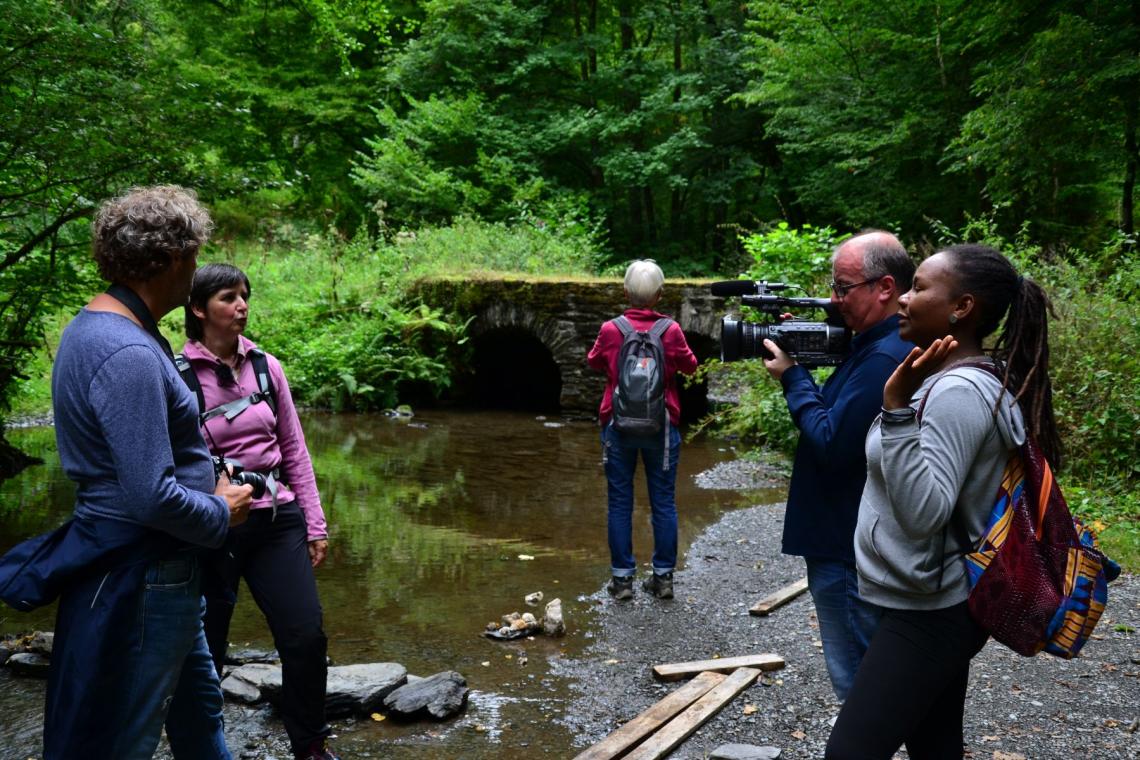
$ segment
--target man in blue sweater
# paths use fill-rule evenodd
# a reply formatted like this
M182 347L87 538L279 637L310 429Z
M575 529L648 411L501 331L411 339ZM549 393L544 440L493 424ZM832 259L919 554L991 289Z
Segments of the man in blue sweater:
M775 356L764 363L771 375L781 382L790 414L800 432L785 515L782 551L805 557L809 589L815 604L827 668L837 697L843 702L879 619L879 609L859 599L853 541L861 494L866 478L865 435L881 408L885 382L913 346L898 337L898 296L910 290L915 267L899 240L887 232L869 231L848 239L835 250L832 259L832 300L855 335L851 353L819 388L808 371L769 340L764 344Z
M52 394L60 462L77 489L74 520L59 531L60 542L44 565L54 564L52 583L62 586L45 708L44 760L81 757L150 758L165 726L174 757L201 760L229 759L222 731L222 697L202 628L197 548L221 546L229 527L245 520L251 500L249 485L233 486L224 475L216 486L211 458L198 427L196 399L183 382L155 321L187 300L199 248L209 235L210 218L191 192L171 185L137 189L103 204L94 223L94 255L100 271L113 286L93 298L64 330L53 367Z

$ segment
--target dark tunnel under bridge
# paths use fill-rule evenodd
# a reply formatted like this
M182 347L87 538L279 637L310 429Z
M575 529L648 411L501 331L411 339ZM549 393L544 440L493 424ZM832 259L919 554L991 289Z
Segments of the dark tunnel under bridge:
M620 314L625 305L622 284L611 280L539 280L440 279L420 281L416 290L426 304L458 312L462 318L470 318L471 360L465 374L455 379L455 401L480 407L582 417L594 417L604 386L604 376L587 368L585 358L603 322ZM720 320L724 312L724 299L709 295L707 281L668 281L658 310L678 320L694 353L702 363L719 355ZM704 383L680 386L683 422L699 419L708 410L707 391Z

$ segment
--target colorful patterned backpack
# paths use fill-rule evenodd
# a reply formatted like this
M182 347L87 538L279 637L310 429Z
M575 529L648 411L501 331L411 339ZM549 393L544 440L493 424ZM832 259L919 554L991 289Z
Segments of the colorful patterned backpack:
M993 638L1022 655L1031 656L1042 651L1067 659L1076 656L1092 633L1107 603L1107 583L1119 576L1120 567L1100 551L1094 533L1071 515L1049 466L1036 442L1029 438L1009 460L985 532L976 550L964 556L971 590L968 601L971 615Z
M1108 583L1120 575L1120 567L1101 552L1093 532L1072 516L1049 465L1037 443L1030 437L1009 459L985 532L974 551L964 555L970 588L968 604L972 618L996 640L1022 655L1031 656L1043 651L1069 660L1078 654L1105 610ZM982 369L1000 377L992 364L972 363L965 365Z

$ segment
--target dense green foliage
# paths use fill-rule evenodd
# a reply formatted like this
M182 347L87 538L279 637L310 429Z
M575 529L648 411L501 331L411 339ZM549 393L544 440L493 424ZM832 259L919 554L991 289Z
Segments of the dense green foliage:
M1091 251L1133 227L1140 75L1140 0L1117 3L937 0L888 5L862 0L653 1L647 0L175 0L171 2L0 0L0 83L0 338L0 407L11 400L11 382L46 329L42 320L91 288L90 271L76 262L86 243L85 225L95 202L129 185L161 180L192 185L219 211L222 238L265 237L268 217L294 217L351 239L362 226L382 238L471 218L499 223L576 224L602 245L601 269L644 254L663 261L672 275L736 273L749 232L775 221L847 229L875 226L898 230L909 240L933 239L932 218L956 227L984 213L1009 237L1027 223L1031 239L1052 251L1074 244Z
M386 406L410 387L429 394L442 390L463 330L452 318L401 300L405 279L424 271L611 272L633 256L654 256L671 275L709 274L793 281L819 294L834 229L891 228L918 249L950 238L948 229L1017 242L1006 247L1057 294L1056 357L1061 412L1077 478L1134 484L1135 381L1135 189L1140 118L1140 2L918 0L888 5L870 0L337 0L73 0L0 0L0 414L9 410L21 374L43 375L42 351L59 322L99 286L87 257L89 216L98 201L133 184L166 181L193 186L217 213L219 240L265 284L260 337L289 360L303 398L339 407ZM788 438L762 396L741 407L777 445ZM297 298L274 297L274 282L293 284ZM313 334L286 333L295 319Z
M509 273L587 275L598 253L578 229L525 223L509 225L461 219L449 227L429 228L388 241L374 239L363 231L348 241L331 234L306 234L282 228L272 232L273 244L242 244L223 249L226 258L246 271L252 283L250 337L282 360L298 403L337 410L389 409L400 403L437 397L449 387L455 367L465 361L465 324L454 315L410 301L408 291L417 279L434 275ZM163 325L172 335L180 333L181 315L175 313Z

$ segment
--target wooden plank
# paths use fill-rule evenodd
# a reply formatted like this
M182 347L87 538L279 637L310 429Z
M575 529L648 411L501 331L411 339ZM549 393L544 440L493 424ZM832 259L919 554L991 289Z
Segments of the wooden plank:
M647 709L611 733L601 741L576 756L574 760L607 760L618 757L675 716L713 688L725 680L726 676L712 672L704 672Z
M777 670L785 667L785 660L778 655L769 653L757 654L708 660L658 665L653 667L653 673L659 681L676 681L706 671L729 673L739 668L757 668L763 671Z
M780 589L756 603L750 610L750 614L757 616L765 616L804 593L808 588L808 580L804 578Z
M758 678L761 671L753 668L738 668L719 685L711 690L626 756L626 760L656 760L667 755Z

